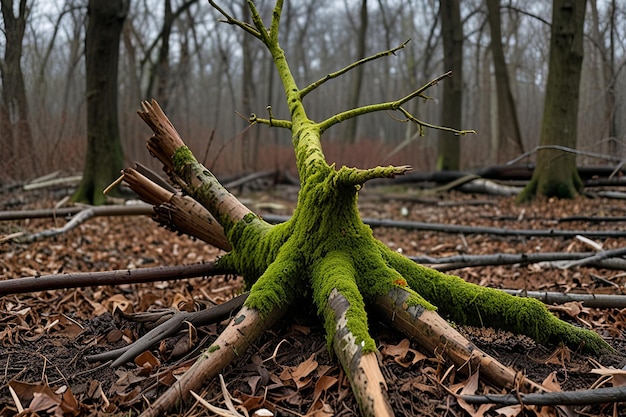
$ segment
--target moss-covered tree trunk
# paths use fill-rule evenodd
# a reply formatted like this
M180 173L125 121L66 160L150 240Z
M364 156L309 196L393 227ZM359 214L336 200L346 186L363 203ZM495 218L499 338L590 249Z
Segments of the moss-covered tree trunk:
M586 1L554 0L551 32L549 70L546 92L540 144L543 148L538 149L536 165L532 178L523 191L518 197L518 201L527 201L538 195L549 197L566 198L574 198L582 189L582 182L578 174L575 155L559 147L575 148L577 140L577 119L579 103L579 90L583 57L583 41Z
M361 221L357 204L358 192L367 180L404 174L410 167L338 168L327 163L322 149L321 136L325 130L347 119L375 111L398 111L411 120L423 125L401 106L435 84L436 80L398 100L352 109L318 122L308 118L304 103L305 96L331 79L366 61L360 61L302 88L296 84L277 38L282 2L278 1L268 30L251 1L249 3L253 25L234 19L211 1L229 22L259 39L270 52L283 85L290 116L288 120L251 117L251 122L291 130L301 187L293 216L286 223L271 225L248 209L224 188L211 173L197 161L156 103L145 103L140 115L155 132L148 142L148 149L162 162L173 181L208 210L222 228L231 250L218 261L217 268L242 275L250 291L242 310L236 314L226 329L190 369L144 412L144 416L162 415L191 397L190 391L197 391L288 310L312 302L325 324L328 344L334 351L350 381L362 414L368 416L386 417L394 415L387 399L386 384L378 365L376 344L368 330L368 314L379 312L393 325L413 335L427 349L447 358L460 369L474 371L478 366L488 379L508 388L516 388L516 372L498 363L464 338L436 313L460 323L490 326L528 335L542 343L562 343L591 352L612 350L597 334L559 321L537 300L517 298L497 290L484 288L416 264L390 249L374 238L371 229ZM528 380L522 379L522 389L534 386ZM375 56L380 57L391 54L391 50Z
M122 28L129 6L129 0L114 0L108 1L90 0L88 7L88 22L85 43L86 67L87 131L87 148L82 180L72 200L97 205L105 203L104 189L118 177L124 163L118 119L118 71L119 47Z

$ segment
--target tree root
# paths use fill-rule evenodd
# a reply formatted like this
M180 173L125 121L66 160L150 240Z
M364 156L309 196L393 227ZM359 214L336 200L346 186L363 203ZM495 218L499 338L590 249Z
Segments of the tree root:
M435 312L418 305L409 305L411 295L409 291L396 287L386 294L377 297L373 305L375 311L383 316L396 328L413 339L421 346L430 352L437 353L452 361L459 370L469 375L480 369L481 374L497 386L510 389L519 388L520 376L517 372L501 363L481 350L463 336ZM544 387L522 376L521 388L547 391Z
M334 289L329 296L327 314L333 314L336 327L333 340L333 347L336 354L351 383L352 390L357 400L361 414L365 416L385 417L394 415L388 400L387 386L379 366L377 352L364 352L362 345L355 343L356 338L348 328L346 315L351 303L339 292Z
M152 404L142 412L141 417L153 417L166 415L178 405L190 399L191 395L190 391L199 391L206 382L215 376L238 356L264 332L268 329L285 313L285 309L275 309L265 316L261 316L258 311L244 306L217 339L175 383Z

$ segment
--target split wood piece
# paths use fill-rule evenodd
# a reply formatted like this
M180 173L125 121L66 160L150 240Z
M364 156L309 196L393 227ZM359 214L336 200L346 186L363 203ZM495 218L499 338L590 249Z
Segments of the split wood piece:
M154 132L147 142L147 146L150 152L164 165L164 169L171 179L203 206L226 228L225 222L231 224L243 219L248 214L252 212L234 196L224 188L214 175L210 171L191 156L192 160L178 171L174 168L173 157L176 151L186 146L176 130L156 101L152 100L151 102L143 101L142 110L137 113ZM194 192L197 190L205 190L202 192Z
M154 206L154 212L153 219L169 229L195 237L220 249L227 251L232 249L225 235L223 228L207 209L190 197L172 193L132 168L128 168L123 171L124 180L133 191L139 196L141 200Z
M169 415L180 406L182 402L191 400L191 391L199 391L206 382L215 377L230 363L240 355L262 334L270 328L279 318L283 316L286 310L282 309L275 309L268 313L266 317L261 317L258 311L244 306L212 345L206 350L201 355L191 367L151 405L143 411L140 417L153 417Z
M388 319L391 324L399 330L412 338L426 350L442 356L452 361L459 370L469 375L473 374L477 370L495 385L509 389L541 390L548 391L544 387L520 375L512 369L503 365L494 358L485 353L464 337L434 311L428 310L418 305L409 306L407 303L411 295L408 291L397 287L385 294L376 298L374 306L378 312Z
M370 416L377 417L393 416L394 414L389 403L386 383L380 369L376 352L364 353L361 345L357 343L356 339L347 326L348 321L346 316L350 303L339 291L333 289L328 299L327 308L332 310L335 323L335 331L333 341L333 348L349 379L362 416L366 417Z
M223 303L207 309L194 312L177 311L164 322L151 330L131 344L125 347L85 357L88 362L104 362L113 360L110 366L113 368L123 365L134 360L134 358L143 352L150 349L162 340L177 333L189 323L196 327L220 322L230 317L237 309L241 308L249 293L245 293ZM126 317L132 320L132 315Z
M61 289L106 285L116 285L184 279L196 277L220 275L232 272L217 267L215 262L208 263L176 266L164 266L149 268L116 270L112 271L77 273L61 274L0 280L0 296L15 294Z

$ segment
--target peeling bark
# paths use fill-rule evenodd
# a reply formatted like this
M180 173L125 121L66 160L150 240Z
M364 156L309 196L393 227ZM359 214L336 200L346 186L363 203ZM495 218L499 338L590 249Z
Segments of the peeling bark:
M335 331L333 341L333 348L347 375L363 416L370 416L381 417L394 415L388 400L387 386L380 369L376 352L363 353L363 346L356 342L356 338L349 328L346 316L350 303L338 290L333 290L328 301L328 310L325 314L333 314L335 322Z

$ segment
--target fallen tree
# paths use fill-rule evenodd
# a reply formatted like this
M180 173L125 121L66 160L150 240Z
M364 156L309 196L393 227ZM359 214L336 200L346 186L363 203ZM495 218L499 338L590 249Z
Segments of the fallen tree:
M232 250L219 260L218 268L243 276L250 291L244 305L223 332L184 375L143 412L144 416L163 415L182 404L209 379L213 377L288 311L304 303L312 302L325 322L328 343L341 363L350 382L363 416L390 416L394 414L387 400L386 385L378 364L376 344L368 332L367 313L379 314L393 325L416 339L426 349L444 357L469 374L479 367L481 374L498 386L531 390L542 388L490 357L459 334L442 316L461 323L490 326L528 335L541 343L563 343L573 348L595 354L613 350L606 342L593 332L575 327L557 319L537 300L519 298L467 283L460 279L419 265L393 251L374 238L371 230L360 218L357 205L358 192L367 180L403 175L411 168L390 166L362 169L343 167L339 169L326 162L320 139L324 131L347 119L378 111L397 111L421 127L433 127L463 134L468 132L432 126L417 119L401 106L451 74L445 74L398 100L351 109L317 123L307 116L303 100L305 96L331 79L369 61L393 54L404 45L364 59L302 88L297 86L277 39L282 5L280 0L276 4L269 27L263 22L253 3L248 1L253 24L237 20L210 1L226 21L260 40L270 52L283 85L290 115L290 120L252 116L249 122L291 130L301 186L294 215L284 223L272 225L248 209L223 187L210 171L196 160L156 102L144 102L139 115L155 133L148 141L148 150L162 162L171 179L211 214L211 226L220 226ZM148 200L152 194L136 191L133 170L125 170L125 178L139 195Z

